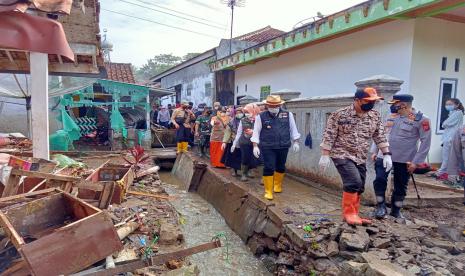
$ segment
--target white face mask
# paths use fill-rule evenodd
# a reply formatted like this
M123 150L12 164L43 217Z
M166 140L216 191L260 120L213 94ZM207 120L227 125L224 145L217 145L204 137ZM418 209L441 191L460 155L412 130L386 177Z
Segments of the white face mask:
M251 113L247 113L244 115L248 118L252 118L252 114Z
M278 107L276 108L268 108L268 111L271 113L275 114L279 113L280 108Z

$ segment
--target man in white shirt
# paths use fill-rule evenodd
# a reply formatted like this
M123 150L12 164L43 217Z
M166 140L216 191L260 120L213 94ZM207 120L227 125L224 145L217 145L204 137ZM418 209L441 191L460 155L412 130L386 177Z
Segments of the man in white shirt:
M292 146L294 152L298 152L300 148L299 144L300 134L297 129L293 114L281 108L283 102L279 96L267 96L267 98L264 102L268 110L262 112L256 117L254 127L253 134L251 140L253 144L253 153L258 159L261 154L264 161L263 181L265 189L265 193L264 197L269 200L273 200L273 192L278 193L282 193L282 183L286 168L285 166L289 149Z

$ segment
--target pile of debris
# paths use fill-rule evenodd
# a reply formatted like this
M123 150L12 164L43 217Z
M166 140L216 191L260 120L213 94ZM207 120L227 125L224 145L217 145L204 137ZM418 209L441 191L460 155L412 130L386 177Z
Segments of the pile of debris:
M438 225L424 220L416 219L402 223L391 218L381 221L376 221L368 227L361 226L353 227L339 221L335 221L325 218L319 218L310 223L303 225L285 224L285 233L279 237L276 243L266 237L254 236L252 251L263 260L269 270L279 275L384 275L465 275L465 242L459 230L455 231L448 230L438 231ZM453 231L457 241L450 241L450 236Z
M144 153L140 147L125 155L105 162L93 170L86 168L84 164L63 156L56 156L53 161L10 155L0 163L0 274L5 275L67 275L75 273L79 275L113 275L125 272L130 272L140 275L153 275L182 267L184 257L222 246L218 240L191 248L184 249L184 239L179 227L183 220L169 202L170 198L161 186L158 174L158 169Z

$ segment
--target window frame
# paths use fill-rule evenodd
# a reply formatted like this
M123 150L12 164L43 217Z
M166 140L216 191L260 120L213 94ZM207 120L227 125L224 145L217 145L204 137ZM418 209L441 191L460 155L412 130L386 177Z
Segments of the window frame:
M452 84L451 98L455 98L457 97L457 93L458 79L454 78L441 78L440 80L439 95L438 105L437 109L436 128L436 134L441 135L445 132L444 131L441 127L442 123L441 120L443 109L442 103L443 101L443 92L444 84Z

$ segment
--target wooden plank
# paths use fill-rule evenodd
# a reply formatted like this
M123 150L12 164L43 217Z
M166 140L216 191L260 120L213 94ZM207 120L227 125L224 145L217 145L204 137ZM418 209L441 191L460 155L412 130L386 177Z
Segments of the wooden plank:
M73 223L59 229L54 233L44 237L29 244L24 245L22 249L32 270L35 275L55 275L68 274L77 272L114 253L124 248L121 243L111 220L106 214L100 212L82 220Z
M13 201L18 202L25 198L31 198L42 195L44 196L50 193L55 192L60 192L56 189L54 188L51 188L43 190L37 191L36 191L23 194L15 195L2 198L0 198L0 204L3 204L8 203Z
M77 187L79 189L84 189L100 192L104 190L104 185L98 182L89 182L86 180L80 182L74 187Z
M10 62L14 63L14 60L9 50L4 50L7 56L10 61Z
M6 197L14 195L16 195L18 191L18 189L20 185L21 176L15 175L14 176L13 171L16 169L12 169L6 185L5 186L2 195L2 197Z
M151 197L153 198L169 200L174 198L176 197L170 196L160 195L148 193L133 191L127 191L127 194L141 196Z
M77 181L81 180L81 178L64 175L40 172L32 171L27 171L16 169L12 169L12 170L11 174L15 175L33 177L38 178L55 180L68 182L71 181Z
M24 260L20 260L20 261L16 263L7 269L8 270L3 271L1 275L4 276L27 276L31 275L31 271L29 269L28 265Z
M1 211L0 212L0 224L7 235L16 248L19 249L22 245L26 244L25 243L23 239L18 233L5 214Z
M170 253L163 254L152 257L149 261L143 260L132 261L128 263L118 265L114 268L98 271L90 271L89 273L81 272L76 275L82 276L86 275L99 276L110 276L115 275L121 273L134 271L145 267L159 265L164 264L171 260L175 260L183 258L199 253L214 249L221 247L221 243L218 239L209 243L207 243L190 248L185 249Z
M113 196L115 189L115 185L117 185L113 182L106 182L104 185L104 189L102 193L101 194L100 199L99 208L103 209L107 208L110 203L111 203L111 199Z

